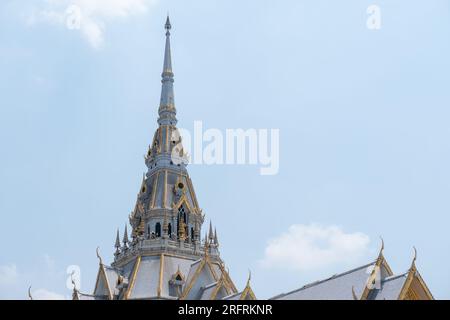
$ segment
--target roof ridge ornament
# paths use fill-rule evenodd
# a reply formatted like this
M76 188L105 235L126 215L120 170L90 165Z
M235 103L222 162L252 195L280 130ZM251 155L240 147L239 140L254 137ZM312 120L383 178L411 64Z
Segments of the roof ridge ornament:
M248 269L248 277L246 286L248 287L250 285L251 277L252 273L251 275L251 271L252 270Z
M73 270L70 275L71 283L72 283L74 292L78 291L77 290L75 281L73 277L75 272L75 270Z
M97 246L96 251L97 258L99 259L99 264L102 265L103 265L103 262L101 257L99 253L99 246Z
M413 246L414 254L410 269L411 270L415 269L416 267L415 262L416 264L417 256L417 250L415 246Z
M381 247L379 252L379 256L380 256L382 255L385 248L385 245L384 240L382 236L379 236L379 237L381 241Z
M30 300L33 300L33 297L31 293L31 286L32 288L31 284L28 289L28 296Z

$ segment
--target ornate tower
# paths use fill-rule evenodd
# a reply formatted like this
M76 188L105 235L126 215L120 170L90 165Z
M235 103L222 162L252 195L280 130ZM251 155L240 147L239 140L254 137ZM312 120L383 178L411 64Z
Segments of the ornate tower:
M130 240L126 225L121 243L118 231L116 236L114 260L111 266L104 265L99 255L99 270L93 295L83 294L74 288L74 299L229 299L252 298L252 292L248 290L239 293L233 283L219 255L217 233L210 227L203 243L200 238L204 216L198 204L193 185L186 168L187 163L180 136L176 126L177 122L173 88L174 76L172 68L170 40L171 24L168 16L165 25L166 33L161 96L158 112L158 125L144 162L148 169L142 180L134 209L129 216L129 222L132 228Z
M162 86L160 103L158 111L159 115L158 122L159 126L154 135L152 143L149 147L145 161L148 170L142 181L135 207L129 218L132 229L132 246L138 245L148 251L158 251L171 252L199 257L202 253L199 234L204 218L198 204L190 177L187 172L184 152L180 136L176 127L177 121L173 87L174 77L171 60L170 37L171 24L168 17L165 25L166 33L166 39L162 79ZM120 265L127 255L127 249L125 247L116 257L115 264Z

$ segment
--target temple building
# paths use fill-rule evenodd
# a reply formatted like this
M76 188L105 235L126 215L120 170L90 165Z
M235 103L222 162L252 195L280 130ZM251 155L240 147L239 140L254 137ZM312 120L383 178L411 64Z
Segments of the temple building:
M114 260L110 265L104 264L97 250L99 266L95 287L92 294L81 293L74 284L73 295L74 300L176 299L197 300L256 300L255 295L250 285L250 275L245 287L241 291L236 288L220 255L218 235L210 222L205 238L201 239L201 228L205 221L205 216L199 206L192 182L187 171L187 162L178 131L173 87L174 75L172 68L170 40L171 24L168 17L165 24L166 37L162 79L161 97L158 112L157 128L145 159L145 163L148 169L142 180L134 209L129 216L130 234L126 225L121 236L117 230L115 245ZM409 269L405 273L394 275L383 255L384 243L378 256L374 261L360 267L273 297L274 300L297 300L310 299L359 300L434 299L415 266L416 254Z

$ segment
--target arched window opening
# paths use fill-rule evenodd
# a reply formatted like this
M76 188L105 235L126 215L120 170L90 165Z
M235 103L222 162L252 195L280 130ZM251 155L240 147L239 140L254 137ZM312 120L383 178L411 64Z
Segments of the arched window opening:
M168 232L169 238L172 234L172 226L170 222L168 225Z
M161 235L161 225L158 221L155 226L155 233L156 237L160 237Z
M191 241L194 241L194 230L192 226L191 229L190 233L191 239Z

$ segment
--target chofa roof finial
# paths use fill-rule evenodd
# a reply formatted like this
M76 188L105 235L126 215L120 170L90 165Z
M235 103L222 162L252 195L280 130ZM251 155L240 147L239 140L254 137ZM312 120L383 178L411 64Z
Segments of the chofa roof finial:
M33 299L31 292L31 286L32 288L31 284L28 289L28 296L30 300L34 300Z
M415 264L417 259L417 250L415 246L413 246L414 254L411 266L411 269L415 268Z
M70 275L71 282L73 286L73 291L76 292L77 290L75 281L73 277L73 276L75 272L75 270L73 270Z
M99 260L99 264L102 265L103 265L102 259L99 253L99 247L96 248L96 253L97 257Z

